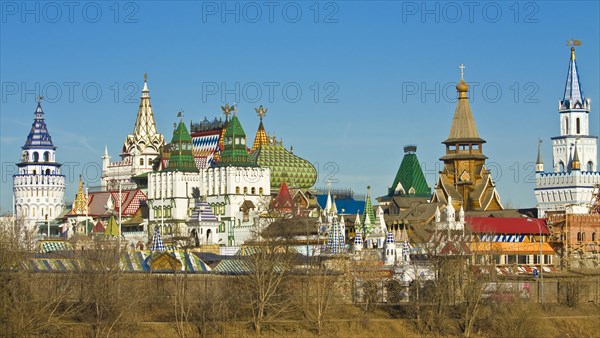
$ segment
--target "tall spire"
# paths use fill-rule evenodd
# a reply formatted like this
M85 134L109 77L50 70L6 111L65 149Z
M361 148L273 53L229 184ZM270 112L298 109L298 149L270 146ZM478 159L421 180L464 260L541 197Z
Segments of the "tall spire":
M464 81L463 76L464 65L461 65L461 78L459 82L456 86L459 96L453 119L452 124L448 138L444 143L455 143L461 141L478 141L483 143L485 141L479 137L478 131L472 114L467 95L470 86Z
M579 75L575 58L575 48L571 46L571 54L566 82L564 95L560 105L561 109L572 109L576 108L583 109L588 108L587 101L584 96L579 78Z
M265 116L268 109L264 108L262 105L257 108L255 108L255 110L260 119L259 127L258 128L251 151L254 151L262 145L264 144L268 144L268 138L264 128L263 121L263 117Z
M543 172L544 170L541 152L542 139L539 139L538 146L538 151L536 165L536 172Z
M152 109L147 82L148 75L144 74L144 85L134 128L133 134L127 136L124 147L126 153L131 153L135 149L141 153L145 153L147 148L152 153L158 154L160 148L164 143L164 139L163 135L158 133L157 130Z

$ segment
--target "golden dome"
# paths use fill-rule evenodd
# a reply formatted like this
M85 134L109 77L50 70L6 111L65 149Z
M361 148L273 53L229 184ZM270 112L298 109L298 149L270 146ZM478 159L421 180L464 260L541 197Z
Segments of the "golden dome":
M456 86L456 88L459 93L459 99L462 98L467 98L467 94L466 93L468 92L469 86L462 78Z
M457 91L460 92L468 92L469 86L462 78L456 86Z

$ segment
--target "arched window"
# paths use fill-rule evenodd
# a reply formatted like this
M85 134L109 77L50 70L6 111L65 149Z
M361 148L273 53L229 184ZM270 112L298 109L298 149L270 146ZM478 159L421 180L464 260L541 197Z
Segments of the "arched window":
M50 169L46 169L46 175L50 175L51 173Z
M579 134L580 134L580 118L576 118L576 133Z
M33 154L33 158L34 162L39 162L39 154L38 152L34 152Z
M565 117L565 121L564 128L565 126L564 133L565 134L569 135L569 124L568 117Z
M245 187L243 189L244 194L246 195L248 193L248 189L249 188Z
M592 241L596 241L596 232L593 232L592 235Z
M586 235L584 231L582 234L582 241L584 241L585 243L586 239Z
M252 187L251 189L251 193L253 196L256 192L256 191L255 187Z
M141 157L139 163L142 167L144 164L144 159L142 158Z
M47 150L45 153L44 151L43 158L44 162L49 162L50 160L50 154Z
M31 211L32 217L36 217L36 210L34 206L31 210L32 212Z
M235 191L236 194L240 194L240 187L238 186L236 186Z
M582 237L580 232L578 232L577 235L577 241L581 241L581 239Z
M262 195L263 195L263 189L261 186L259 189L259 194Z
M593 172L593 162L591 161L590 160L587 164L587 171L589 172Z
M563 162L561 160L559 163L559 172L565 172L565 166Z

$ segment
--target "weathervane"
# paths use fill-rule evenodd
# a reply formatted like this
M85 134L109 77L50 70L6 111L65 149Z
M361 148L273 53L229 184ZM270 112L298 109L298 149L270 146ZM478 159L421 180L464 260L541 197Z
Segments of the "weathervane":
M261 104L258 108L255 108L255 110L258 116L259 116L261 121L263 120L261 119L265 116L268 109L264 108Z
M463 65L465 64L461 64L459 65L460 71L460 77L462 81L464 78L464 69L467 68Z
M580 46L582 45L582 41L580 40L575 40L573 37L572 39L567 41L567 46Z

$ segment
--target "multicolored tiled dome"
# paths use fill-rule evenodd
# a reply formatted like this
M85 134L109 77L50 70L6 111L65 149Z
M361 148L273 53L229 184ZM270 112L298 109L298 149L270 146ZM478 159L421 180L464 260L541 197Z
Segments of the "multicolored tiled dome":
M316 183L317 177L317 171L313 165L308 161L295 155L290 151L284 148L282 144L271 140L268 144L264 144L257 148L250 156L252 162L262 167L268 167L271 171L270 175L271 189L276 192L284 180L291 186L306 189L310 188Z

